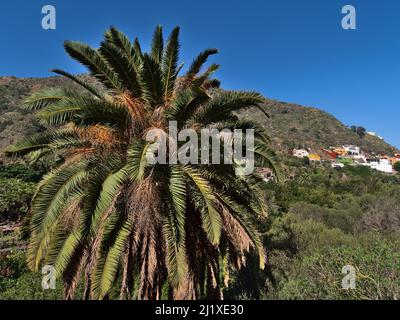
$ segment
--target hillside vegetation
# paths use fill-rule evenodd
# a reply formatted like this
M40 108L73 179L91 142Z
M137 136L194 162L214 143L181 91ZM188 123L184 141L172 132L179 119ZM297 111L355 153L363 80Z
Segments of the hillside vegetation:
M251 110L246 112L246 118L256 121L262 120L262 124L268 128L269 135L281 151L286 151L291 148L302 147L310 148L317 151L321 148L327 148L331 146L340 146L346 144L352 144L360 146L365 151L380 154L392 154L398 151L397 149L377 137L366 135L361 139L357 134L334 117L326 112L319 109L267 99L265 105L267 111L270 116L270 120L265 120L260 111L256 110Z
M367 135L362 139L353 131L331 115L319 109L292 104L266 99L265 107L271 117L268 121L260 111L252 109L246 112L246 118L260 122L268 128L269 135L274 143L277 150L286 153L288 149L301 146L318 150L323 147L336 146L346 144L352 144L359 145L363 150L376 153L393 154L397 149L376 137ZM21 108L22 100L41 88L47 87L74 86L70 81L60 77L40 78L28 78L0 77L0 150L21 139L43 130L33 114ZM81 76L88 80L87 76Z
M60 77L38 78L27 78L5 77L0 77L0 150L2 150L11 144L15 143L23 138L42 131L44 129L39 123L35 115L21 107L23 100L35 92L43 88L54 87L70 87L74 86L70 81ZM4 161L4 155L1 151L0 159Z

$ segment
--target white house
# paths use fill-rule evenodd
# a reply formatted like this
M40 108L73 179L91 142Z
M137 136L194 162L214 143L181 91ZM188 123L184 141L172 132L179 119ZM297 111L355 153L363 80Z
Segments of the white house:
M301 149L293 149L292 154L294 157L301 158L305 158L309 156L309 152L307 150Z
M393 167L389 159L380 159L377 161L371 161L362 165L368 166L372 168L373 169L380 171L380 172L391 173L393 172Z
M344 149L346 150L347 154L352 155L359 155L360 153L360 147L353 145L344 145L343 148Z

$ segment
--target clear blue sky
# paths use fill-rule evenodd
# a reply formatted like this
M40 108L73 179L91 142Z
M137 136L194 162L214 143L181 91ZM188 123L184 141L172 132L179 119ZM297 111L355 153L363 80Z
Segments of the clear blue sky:
M378 133L391 143L400 148L400 0L262 0L258 1L248 0L153 1L119 0L106 1L70 0L8 0L0 3L0 36L2 43L0 54L0 75L14 75L20 77L41 77L50 75L48 69L60 68L79 74L84 70L67 57L62 48L63 40L78 40L94 45L98 44L105 29L113 24L132 37L137 35L147 47L155 26L160 23L168 31L175 25L181 26L182 60L189 64L194 54L206 47L218 47L221 53L212 60L222 65L218 75L225 88L256 90L271 98L320 108L334 115L347 125L356 124ZM41 7L46 4L56 5L57 13L57 30L47 32L41 28ZM355 5L357 12L357 30L344 31L341 27L341 7L346 4Z

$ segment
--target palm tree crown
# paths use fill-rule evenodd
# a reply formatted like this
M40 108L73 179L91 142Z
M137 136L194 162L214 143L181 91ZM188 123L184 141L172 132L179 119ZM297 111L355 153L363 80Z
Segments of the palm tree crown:
M229 270L244 266L246 253L253 247L259 256L260 268L265 264L265 253L259 236L250 219L264 214L265 208L252 179L235 176L235 164L166 165L160 164L149 164L145 155L152 143L145 140L146 133L155 128L167 134L169 121L177 121L178 128L193 128L198 132L205 127L252 129L256 132L255 154L259 163L273 165L264 131L254 123L239 119L237 112L252 107L260 107L264 97L254 92L225 91L218 89L219 81L211 77L219 65L212 64L202 73L201 68L209 56L218 53L216 49L203 50L194 60L186 73L181 73L182 65L178 65L179 49L179 28L173 29L168 39L164 41L161 27L156 27L150 53L143 53L137 39L133 42L112 26L105 34L98 50L77 42L65 42L65 49L70 56L86 67L96 82L89 82L61 70L53 70L57 74L65 76L79 85L79 89L48 89L35 93L25 101L26 107L37 111L40 121L51 129L9 148L6 153L11 156L26 156L34 160L56 154L62 157L62 162L45 176L38 186L33 199L30 217L30 241L27 254L28 265L33 270L38 270L42 263L54 265L58 277L64 280L65 298L73 298L78 284L83 278L84 298L105 299L116 284L120 288L120 298L161 299L163 288L167 288L168 297L179 299L221 298L221 279L228 280Z

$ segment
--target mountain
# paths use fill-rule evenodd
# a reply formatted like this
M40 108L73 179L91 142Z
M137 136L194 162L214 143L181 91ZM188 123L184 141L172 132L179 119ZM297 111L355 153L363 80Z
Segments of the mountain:
M270 118L268 119L258 110L251 109L244 113L244 117L258 122L266 128L277 150L286 153L289 149L300 146L309 148L318 151L322 148L347 144L354 144L360 146L363 150L376 153L392 154L399 151L398 150L377 137L367 135L362 139L355 133L331 115L319 109L281 102L274 100L266 99L265 106ZM46 87L73 86L72 82L62 77L34 78L0 77L0 150L21 139L41 131L43 128L32 113L20 108L23 99L39 89ZM88 76L82 75L86 81L90 81ZM4 158L1 153L0 158Z
M74 87L75 85L69 80L62 77L36 78L19 78L8 76L6 77L0 77L0 160L4 160L4 155L1 151L9 145L43 130L44 128L39 123L33 113L21 108L22 101L34 92L47 87L58 87L63 86ZM81 77L88 78L86 75Z
M252 120L262 124L267 130L268 134L277 148L281 151L286 153L289 149L301 147L308 148L320 154L321 148L328 148L331 146L340 146L348 144L356 145L366 152L378 154L393 154L399 152L399 150L378 137L366 134L362 139L352 130L346 126L333 116L320 109L266 99L265 108L271 118L267 119L259 110L248 110L244 115L246 119Z

